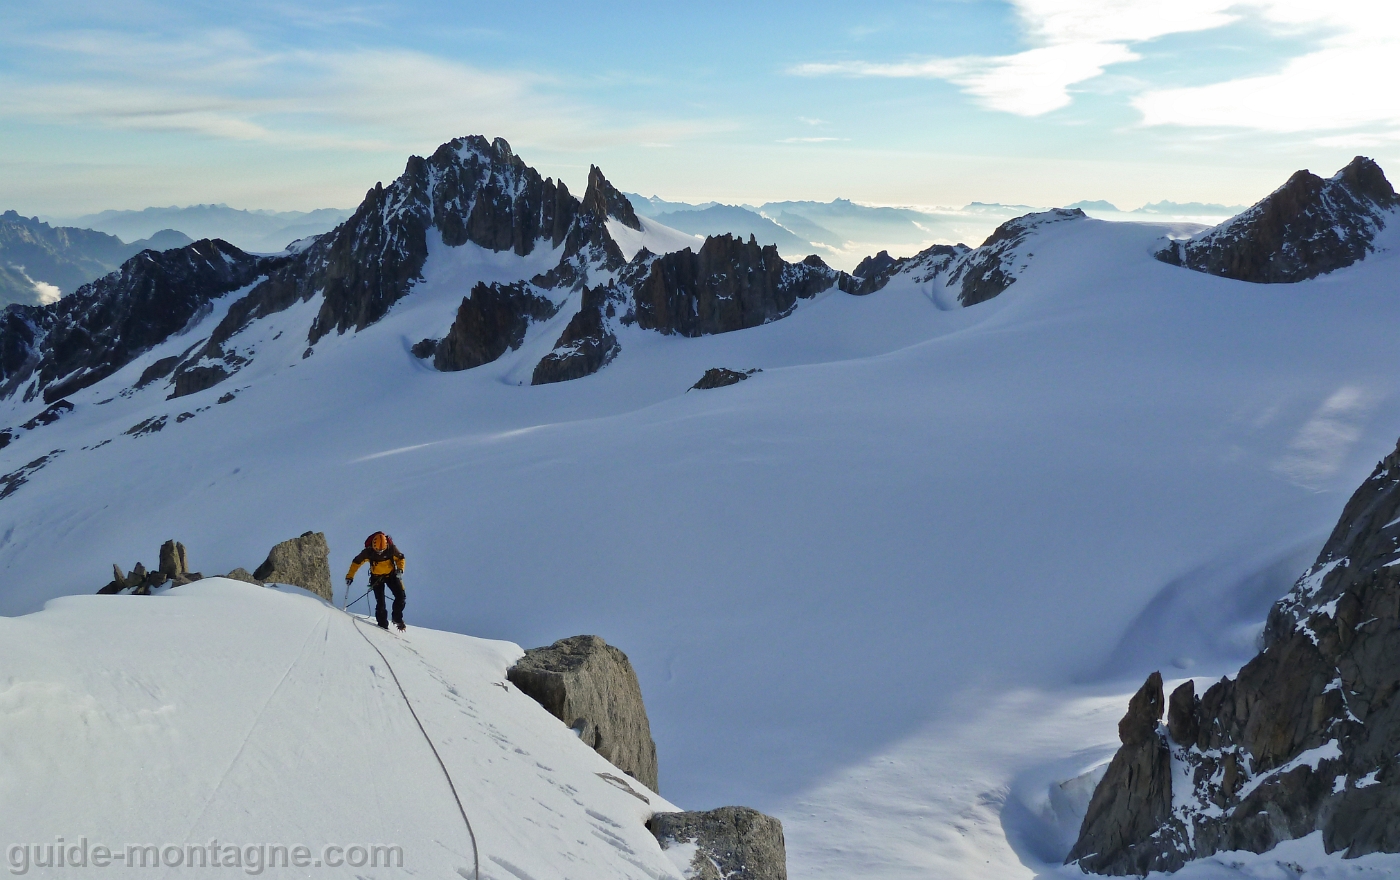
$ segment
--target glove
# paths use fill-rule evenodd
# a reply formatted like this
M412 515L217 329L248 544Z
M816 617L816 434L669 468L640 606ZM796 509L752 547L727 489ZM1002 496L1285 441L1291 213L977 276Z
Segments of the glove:
M347 587L351 585L353 581L353 577L347 576L345 579L345 583Z

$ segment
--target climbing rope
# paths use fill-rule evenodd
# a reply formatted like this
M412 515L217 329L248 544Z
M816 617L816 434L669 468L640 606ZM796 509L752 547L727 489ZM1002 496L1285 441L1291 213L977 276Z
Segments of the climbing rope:
M372 587L352 601L348 601L343 604L342 609L344 611L354 607L360 601L367 598L372 591ZM346 595L348 596L349 590L347 586Z
M480 880L478 846L473 828L445 763L415 710L403 687L386 656L380 649L358 625L364 622L356 615L348 614L355 625L355 629L382 659L419 729L437 761L442 771L471 838L474 864L474 880Z

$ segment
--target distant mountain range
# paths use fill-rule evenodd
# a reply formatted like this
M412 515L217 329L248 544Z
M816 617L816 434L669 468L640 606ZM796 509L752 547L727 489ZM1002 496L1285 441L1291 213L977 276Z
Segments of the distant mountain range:
M144 239L127 243L116 236L84 228L52 226L35 218L25 218L12 210L0 214L0 306L12 304L41 305L52 302L88 283L115 270L128 259L146 249L162 251L191 244L192 238L170 229L159 230Z
M1220 218L1231 217L1244 211L1249 206L1241 205L1230 206L1214 203L1160 201L1146 204L1138 209L1124 210L1105 200L1085 200L1066 206L1092 212L1161 216L1181 218Z
M49 302L117 268L123 261L144 249L164 250L202 239L221 239L248 253L279 253L293 243L328 232L350 217L350 210L329 208L303 212L235 209L223 203L108 211L62 220L21 217L11 210L0 221L0 304ZM880 251L909 256L937 243L979 243L1000 224L1036 209L1031 206L974 202L960 208L918 208L863 205L849 200L768 202L761 205L728 205L713 201L694 203L624 193L637 214L671 228L701 237L730 234L776 246L782 257L794 261L815 253L836 268L852 270L864 256ZM1070 204L1102 219L1147 219L1216 220L1240 213L1244 206L1158 201L1127 212L1104 200Z
M774 244L785 258L794 260L815 253L837 268L852 269L863 257L880 250L892 250L909 256L935 243L980 242L999 224L1033 210L1029 206L974 203L962 208L936 208L926 209L864 205L840 198L830 202L800 201L767 202L761 205L725 205L715 202L695 204L625 193L637 213L672 228L700 236L730 234L755 237L759 244Z
M307 212L295 211L283 212L235 209L223 204L204 204L184 207L151 207L140 210L111 210L61 221L67 224L105 232L129 240L148 237L160 229L177 229L195 240L207 238L224 240L247 252L274 253L284 250L291 242L330 231L350 216L350 210L326 208Z
M851 270L863 256L883 249L909 256L935 243L979 243L1000 224L1038 209L1032 206L974 202L960 208L870 206L839 198L829 202L803 201L768 202L761 205L727 205L716 202L689 203L625 193L637 213L672 228L700 236L730 234L755 237L759 244L773 244L787 260L817 254L837 268ZM1199 203L1154 202L1132 211L1124 211L1106 200L1076 202L1066 208L1077 208L1106 219L1151 218L1203 222L1223 219L1243 211L1246 207Z

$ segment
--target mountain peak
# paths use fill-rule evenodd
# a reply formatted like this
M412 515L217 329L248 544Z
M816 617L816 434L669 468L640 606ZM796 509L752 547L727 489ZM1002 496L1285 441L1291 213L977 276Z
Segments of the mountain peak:
M587 189L582 201L583 210L601 218L611 218L632 229L640 231L642 228L631 202L607 180L598 166L594 165L590 167Z
M1378 164L1368 157L1357 156L1334 176L1330 180L1340 183L1356 195L1367 198L1381 206L1393 206L1400 201L1393 187Z
M1327 180L1307 170L1296 171L1282 186L1241 214L1185 243L1175 242L1157 255L1162 261L1211 274L1255 283L1287 283L1309 279L1350 265L1362 259L1372 250L1372 241L1400 200L1378 164L1360 155Z

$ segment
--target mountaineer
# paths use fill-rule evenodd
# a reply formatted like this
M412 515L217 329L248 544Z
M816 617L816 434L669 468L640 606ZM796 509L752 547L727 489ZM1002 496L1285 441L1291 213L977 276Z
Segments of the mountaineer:
M406 594L400 577L404 569L405 557L395 546L391 537L381 531L377 531L365 539L365 549L354 558L346 576L347 589L359 568L365 563L369 563L370 587L376 599L375 615L378 626L387 630L389 621L385 606L385 586L393 592L392 621L399 630L404 630L403 613L406 602Z

